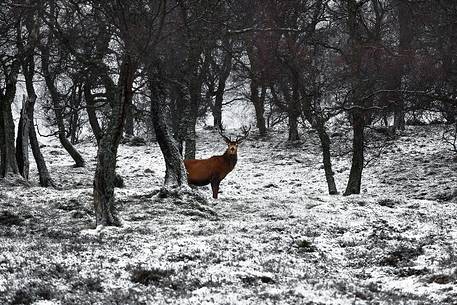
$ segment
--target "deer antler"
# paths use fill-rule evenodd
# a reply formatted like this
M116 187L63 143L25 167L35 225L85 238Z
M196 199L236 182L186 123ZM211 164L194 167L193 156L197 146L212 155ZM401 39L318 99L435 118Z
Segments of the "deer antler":
M223 134L223 133L222 129L218 128L218 130L217 128L218 132L225 141L227 143L231 142L231 138L229 138Z
M243 126L242 125L241 130L243 134L242 136L237 136L236 140L234 140L238 143L240 143L245 140L248 136L252 126L250 124L249 127L245 126Z

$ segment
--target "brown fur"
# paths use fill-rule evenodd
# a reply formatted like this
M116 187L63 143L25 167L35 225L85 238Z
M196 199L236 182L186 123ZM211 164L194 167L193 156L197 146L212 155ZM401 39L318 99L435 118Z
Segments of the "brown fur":
M235 142L230 142L227 149L223 155L219 156L214 156L208 159L200 159L184 160L184 162L188 176L188 183L199 186L203 186L211 183L213 194L213 198L217 199L220 183L235 166L237 161L237 148L238 144Z

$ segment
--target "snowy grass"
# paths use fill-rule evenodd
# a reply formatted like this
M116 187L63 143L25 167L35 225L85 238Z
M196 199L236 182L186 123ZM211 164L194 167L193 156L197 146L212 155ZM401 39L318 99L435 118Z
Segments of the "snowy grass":
M210 203L209 209L198 209L191 197L161 196L159 192L164 172L162 157L157 144L137 147L122 145L119 152L118 171L127 186L116 191L117 205L124 223L123 227L95 230L91 201L96 148L90 143L78 145L88 164L87 168L73 168L71 160L58 145L45 146L43 150L54 178L62 189L45 189L35 186L0 186L0 304L439 304L453 304L457 298L457 223L456 194L457 166L455 157L440 140L442 126L409 128L398 140L387 143L379 156L365 169L362 194L348 197L327 195L318 140L314 132L304 133L302 142L289 144L281 132L263 140L253 137L240 148L238 165L222 183L220 199L212 200L209 188L200 189ZM223 153L225 146L215 133L202 131L198 139L199 158ZM334 167L338 187L342 192L349 172L349 156L343 149L335 150ZM335 143L343 141L337 133L332 137ZM367 155L377 155L379 151L371 150Z

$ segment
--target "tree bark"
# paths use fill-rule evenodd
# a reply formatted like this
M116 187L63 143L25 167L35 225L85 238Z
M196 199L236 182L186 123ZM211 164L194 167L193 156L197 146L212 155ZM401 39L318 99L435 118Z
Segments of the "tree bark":
M133 110L133 106L132 104L128 107L127 111L127 115L126 119L125 128L124 132L126 137L133 137L134 135L134 125Z
M366 101L361 98L363 94L362 90L364 81L361 72L361 51L362 43L359 31L358 16L360 7L356 0L348 0L347 5L348 13L347 24L349 32L350 54L349 60L351 79L351 92L350 97L354 106L358 107L352 111L351 115L353 131L352 160L351 168L348 183L344 195L359 194L361 187L362 173L364 165L364 138L365 116L364 110Z
M346 189L343 195L359 194L361 189L362 172L364 165L364 127L365 125L364 120L364 116L362 111L356 111L353 115L353 140L352 151L353 153L351 167L349 178Z
M86 83L84 86L84 94L86 102L86 111L88 115L89 123L90 125L97 143L99 143L103 133L97 118L96 112L95 108L96 108L95 102L92 94L90 86Z
M256 126L259 130L260 137L261 136L265 136L267 133L266 124L264 116L265 109L264 106L265 95L266 87L263 86L261 89L260 96L259 95L259 90L260 86L256 80L252 79L251 82L250 86L251 96L251 101L254 106L255 110L256 118Z
M20 64L18 60L14 60L11 65L10 71L4 71L6 78L6 84L4 89L0 91L0 150L1 154L0 159L0 177L6 177L9 173L17 175L19 171L15 154L15 130L11 107L16 93L16 85Z
M299 105L300 96L298 88L298 80L295 80L294 88L292 90L292 98L288 106L288 112L289 130L288 141L295 141L299 140L298 125L299 110L298 103Z
M189 111L187 115L186 126L186 134L184 159L195 159L196 153L196 131L195 129L197 121L198 111L198 106L200 103L200 93L201 87L199 86L197 87L192 87L190 95L190 104Z
M60 103L61 97L54 83L55 77L51 73L49 69L49 49L46 45L41 48L42 69L46 84L51 96L52 101L58 129L58 137L62 145L72 158L75 162L75 167L85 167L85 162L83 158L66 137L65 126L63 116L63 107Z
M322 161L324 166L324 170L329 194L331 195L338 194L336 184L334 178L334 173L332 169L331 156L330 148L331 144L330 138L326 130L325 126L325 122L321 115L316 111L312 109L312 102L310 98L306 98L306 93L302 87L302 110L306 120L310 123L313 128L317 130L319 138L321 143L322 153Z
M411 45L413 37L412 30L412 14L410 6L411 4L404 0L398 0L397 14L399 25L399 61L400 59L399 70L396 77L394 76L395 85L394 89L399 91L402 90L402 80L409 65L411 53ZM394 126L396 130L405 130L405 109L404 96L400 92L396 94L396 104L394 108Z
M69 130L70 142L73 146L78 143L78 139L80 126L79 127L80 121L80 112L79 110L81 106L82 96L82 85L78 82L74 87L71 98L72 107L69 120Z
M323 157L323 162L326 180L328 187L328 191L330 195L334 195L338 193L336 185L334 178L334 173L332 169L331 159L330 146L331 142L329 137L326 131L323 123L319 123L316 127L321 144L322 151Z
M35 63L34 48L33 48L23 63L23 72L25 79L28 98L26 99L25 111L28 122L28 137L32 151L38 170L40 186L45 187L55 186L53 181L47 168L45 160L41 152L35 131L34 120L34 108L37 97L33 83L33 79L35 74ZM38 30L36 30L36 36L38 36ZM28 155L28 148L25 153Z
M131 103L133 93L132 89L136 68L136 64L129 55L124 55L122 62L117 89L117 93L113 101L110 118L108 126L99 142L97 156L97 163L94 181L94 205L96 216L96 224L106 226L113 225L117 226L120 225L120 220L117 214L115 207L114 184L117 152L123 131L128 108Z
M45 187L53 187L55 186L54 182L51 177L49 172L44 158L41 152L34 125L33 123L30 124L30 131L29 133L31 149L37 166L39 176L39 180L40 186ZM33 113L32 118L31 123L33 121Z
M30 123L27 108L30 108L29 104L31 103L30 99L23 96L22 107L19 121L18 125L18 129L16 141L16 158L18 166L19 172L24 179L27 180L29 179L29 162L28 153L29 139ZM37 98L32 96L31 98Z
M173 187L176 186L187 185L187 174L184 166L182 157L178 148L178 145L172 134L167 122L165 114L161 101L161 91L158 83L154 81L154 77L151 73L150 76L151 104L151 111L153 123L157 141L161 149L166 165L166 170L164 182L164 185Z
M223 127L222 122L222 112L223 100L227 79L229 78L232 67L232 55L227 51L224 52L224 57L221 72L219 76L218 85L215 94L215 102L213 110L214 127L220 129L221 131ZM230 43L225 41L225 48L231 48Z

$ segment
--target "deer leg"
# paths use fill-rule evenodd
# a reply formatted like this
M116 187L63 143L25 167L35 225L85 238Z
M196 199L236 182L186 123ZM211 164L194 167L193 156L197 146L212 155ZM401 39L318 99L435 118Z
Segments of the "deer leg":
M213 194L213 198L216 199L218 198L218 196L220 181L218 180L212 180L211 183L212 190Z

